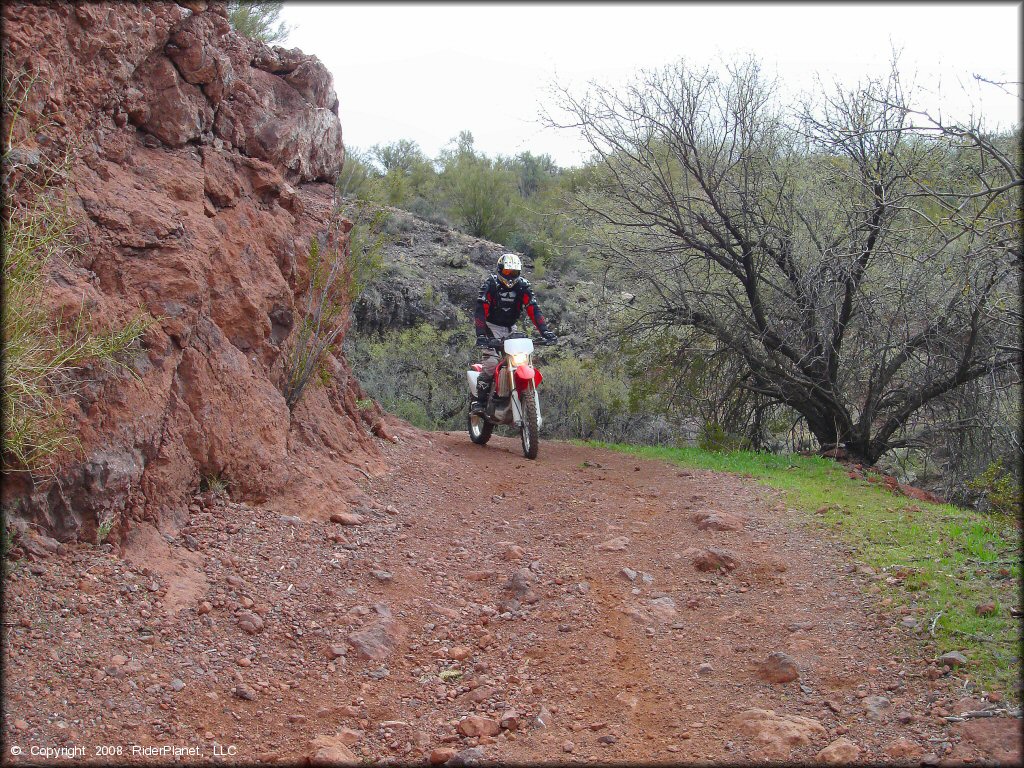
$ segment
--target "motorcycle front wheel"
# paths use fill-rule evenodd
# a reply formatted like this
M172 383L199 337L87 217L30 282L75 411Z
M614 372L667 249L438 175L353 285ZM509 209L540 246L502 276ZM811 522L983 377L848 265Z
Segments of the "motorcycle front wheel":
M482 416L473 414L471 409L468 418L468 432L471 440L474 444L481 445L485 445L490 438L493 430L493 425ZM471 402L470 408L473 407Z
M523 408L523 419L520 431L524 456L528 459L534 459L538 456L539 444L539 425L537 401L537 395L535 386L531 385L521 400Z

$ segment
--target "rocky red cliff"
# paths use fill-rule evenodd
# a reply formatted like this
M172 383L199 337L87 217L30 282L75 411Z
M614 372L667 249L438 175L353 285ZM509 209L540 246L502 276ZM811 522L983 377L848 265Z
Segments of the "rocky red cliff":
M235 495L301 514L360 496L353 481L382 467L376 441L364 418L380 431L379 410L364 416L355 405L360 392L343 359L331 358L332 382L310 387L292 414L279 390L283 346L296 322L310 237L325 230L344 153L337 98L331 76L315 57L249 40L231 31L222 2L13 3L3 6L5 69L33 80L15 127L14 142L31 161L70 153L72 161L63 185L84 249L71 263L51 265L53 312L73 317L84 307L87 320L99 327L122 321L143 310L157 319L129 361L137 375L97 370L81 371L83 384L71 407L83 449L52 478L5 477L4 504L14 516L33 521L58 539L91 538L100 521L114 523L113 540L141 519L171 530L187 515L187 503L205 477L223 478Z

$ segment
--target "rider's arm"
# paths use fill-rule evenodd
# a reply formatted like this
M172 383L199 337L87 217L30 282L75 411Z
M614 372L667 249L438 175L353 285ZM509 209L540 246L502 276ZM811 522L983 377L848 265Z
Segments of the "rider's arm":
M541 311L537 302L531 286L528 283L523 290L522 301L531 320L539 332L543 335L549 332L546 320Z
M474 314L474 323L477 336L492 336L487 326L487 320L493 300L491 281L488 277L481 287Z

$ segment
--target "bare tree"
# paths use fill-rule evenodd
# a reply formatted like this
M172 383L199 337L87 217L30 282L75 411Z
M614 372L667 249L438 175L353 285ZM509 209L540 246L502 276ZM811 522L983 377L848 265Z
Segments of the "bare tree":
M915 416L970 381L1000 373L1019 379L1021 355L1015 331L1020 319L1018 262L1013 250L1020 212L964 236L938 202L918 198L924 178L943 178L975 190L966 159L913 127L897 74L848 92L838 88L799 117L786 116L777 104L775 85L762 77L757 61L749 60L721 75L680 64L642 74L632 86L618 91L596 86L580 98L562 89L561 105L572 119L549 123L579 129L595 152L600 168L593 184L576 196L603 260L642 293L631 326L635 334L672 327L693 328L743 361L743 388L799 412L823 449L843 446L870 464L888 450L920 439ZM1007 185L998 169L986 166L991 192ZM1019 162L1001 173L1019 175Z

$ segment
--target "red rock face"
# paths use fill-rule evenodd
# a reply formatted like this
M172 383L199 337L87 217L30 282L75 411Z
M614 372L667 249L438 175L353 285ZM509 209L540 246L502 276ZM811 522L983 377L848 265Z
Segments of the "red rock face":
M306 253L311 237L326 229L333 189L344 155L332 78L316 58L251 41L230 31L222 3L14 3L3 4L5 68L37 75L15 129L15 146L57 157L67 148L74 158L65 188L86 249L73 264L53 264L53 311L71 314L83 306L95 327L121 322L141 309L158 318L131 362L138 375L83 370L90 382L71 406L84 450L53 479L6 478L3 503L16 515L36 521L61 540L92 537L98 519L115 518L114 541L133 520L147 519L169 529L185 519L186 503L205 474L223 477L236 497L267 503L291 514L319 517L360 496L352 480L382 468L376 439L367 432L355 403L361 395L342 358L327 361L336 375L330 387L312 383L291 415L279 390L283 345L300 316Z

